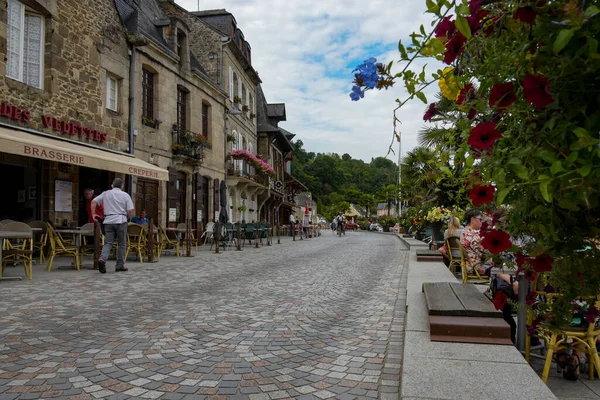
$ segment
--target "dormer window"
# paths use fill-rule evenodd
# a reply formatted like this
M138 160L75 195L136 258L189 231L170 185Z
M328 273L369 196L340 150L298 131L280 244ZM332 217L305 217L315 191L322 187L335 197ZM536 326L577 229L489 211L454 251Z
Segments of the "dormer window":
M177 54L179 57L179 65L182 66L187 60L187 39L186 35L183 31L179 30L178 29L177 36Z

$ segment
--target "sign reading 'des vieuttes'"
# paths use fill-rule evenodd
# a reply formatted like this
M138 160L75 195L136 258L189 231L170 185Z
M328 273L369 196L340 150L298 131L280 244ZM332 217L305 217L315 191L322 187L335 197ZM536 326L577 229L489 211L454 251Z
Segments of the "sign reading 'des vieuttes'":
M84 127L77 123L64 121L54 117L46 115L41 115L40 117L44 127L49 128L55 131L73 136L84 137L99 143L103 143L107 141L107 134L94 129ZM25 123L29 123L31 120L31 115L30 111L8 103L1 103L0 110L0 115L7 118Z

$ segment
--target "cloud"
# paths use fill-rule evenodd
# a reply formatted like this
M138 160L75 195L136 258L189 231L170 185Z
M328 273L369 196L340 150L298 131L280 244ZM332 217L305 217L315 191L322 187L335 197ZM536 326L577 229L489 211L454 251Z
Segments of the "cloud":
M224 8L235 16L238 26L252 47L252 61L263 82L263 90L269 103L286 102L287 120L280 126L296 134L296 138L302 140L306 151L348 153L353 157L369 161L374 157L386 155L393 136L393 112L397 98L406 98L406 93L401 87L401 82L387 91L371 91L358 102L352 102L349 97L353 78L352 70L357 64L370 57L374 57L383 62L396 61L399 57L397 50L398 39L405 39L422 24L428 29L431 18L424 14L426 3L422 0L376 0L368 2L355 0L291 0L200 0L199 5L201 10ZM417 132L423 125L422 117L425 106L420 100L412 100L396 114L403 121L398 127L402 135L402 154L417 146ZM177 4L191 11L198 10L198 0L176 0ZM396 161L397 155L389 157ZM395 142L394 151L399 148Z

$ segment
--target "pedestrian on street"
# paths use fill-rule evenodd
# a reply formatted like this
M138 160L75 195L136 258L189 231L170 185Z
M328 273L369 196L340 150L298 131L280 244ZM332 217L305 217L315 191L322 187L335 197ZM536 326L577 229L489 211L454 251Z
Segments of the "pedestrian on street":
M296 220L293 214L293 213L289 215L290 231L290 236L293 236L294 232L294 228L295 226Z
M116 272L128 271L124 264L124 260L126 249L126 238L128 225L127 220L134 215L134 207L131 198L128 193L122 191L123 181L121 178L115 178L112 184L112 190L104 192L92 200L91 207L92 214L94 214L96 208L99 204L104 206L104 217L105 241L98 264L99 271L104 274L106 271L106 262L108 258L116 235L118 246L116 268Z

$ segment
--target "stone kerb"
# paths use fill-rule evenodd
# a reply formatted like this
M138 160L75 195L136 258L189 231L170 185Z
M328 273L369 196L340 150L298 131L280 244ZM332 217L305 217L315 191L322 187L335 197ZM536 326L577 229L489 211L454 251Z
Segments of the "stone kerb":
M416 251L423 246L415 246L406 238L400 238L411 247L408 264L407 305L405 340L401 381L401 398L475 399L496 399L521 398L547 400L556 398L550 390L541 380L515 347L502 345L432 342L430 338L427 307L422 288L423 282L457 282L455 278L442 262L417 262Z

